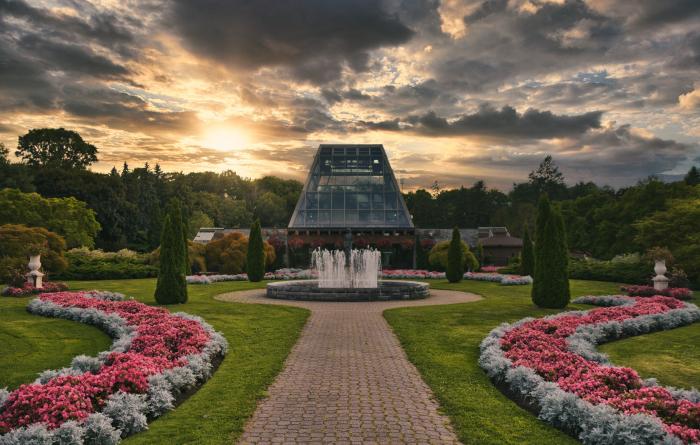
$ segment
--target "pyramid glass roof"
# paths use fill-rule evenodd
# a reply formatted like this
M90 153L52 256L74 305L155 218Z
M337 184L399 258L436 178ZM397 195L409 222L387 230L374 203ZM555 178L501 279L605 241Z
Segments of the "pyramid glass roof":
M382 145L320 145L315 157L307 180L289 224L289 229L345 229L410 229L414 227L384 149Z

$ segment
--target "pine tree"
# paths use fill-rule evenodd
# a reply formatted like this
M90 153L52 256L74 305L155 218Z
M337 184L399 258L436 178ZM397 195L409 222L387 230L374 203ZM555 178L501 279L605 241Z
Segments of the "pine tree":
M461 281L464 273L464 261L461 243L461 238L459 230L455 227L453 231L448 251L448 258L446 272L446 277L450 283L455 283Z
M187 287L185 277L182 271L181 261L181 232L176 229L169 213L164 218L161 240L160 253L160 266L155 293L155 300L160 304L175 304L183 302L187 300Z
M562 216L560 212L552 209L548 199L545 194L540 200L538 211L536 234L534 280L531 296L534 303L539 307L554 308L564 308L570 300L570 294L568 276L568 254L565 230Z
M265 268L265 257L262 237L260 223L259 219L254 222L251 228L248 245L247 258L246 267L249 281L254 282L259 282L264 278Z
M528 276L526 275L533 276L534 274L534 259L533 246L532 242L530 238L529 231L526 224L524 231L523 240L523 247L521 253L521 260L520 271L521 275Z

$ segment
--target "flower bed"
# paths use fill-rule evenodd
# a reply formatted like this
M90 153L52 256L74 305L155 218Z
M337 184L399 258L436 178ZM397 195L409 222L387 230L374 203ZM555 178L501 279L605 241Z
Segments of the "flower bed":
M44 282L42 288L37 288L27 282L21 287L8 287L3 290L2 295L5 296L19 297L43 293L59 292L67 290L68 286L64 283L60 282Z
M215 361L226 353L227 341L201 318L182 313L172 314L163 308L153 307L131 300L123 300L122 294L93 291L46 293L31 301L27 308L29 312L39 315L69 319L97 326L114 338L111 350L100 353L97 357L76 356L70 367L43 372L34 383L23 385L13 392L0 391L0 444L40 443L85 443L116 444L122 438L147 428L147 421L173 409L175 402L187 392L210 377Z
M688 300L692 299L693 293L689 288L669 288L661 290L656 290L653 286L632 285L630 286L624 286L620 289L629 296L640 297L650 297L658 295L676 298L682 300Z
M381 279L412 279L416 280L427 279L445 279L445 273L441 272L415 269L386 269L381 272ZM478 273L468 272L464 274L464 279L495 282L504 285L523 285L532 283L532 278L528 276L511 275L507 275L495 273ZM312 279L317 277L316 273L308 269L280 269L274 272L269 272L265 274L265 280L279 280ZM221 281L247 281L247 276L244 272L243 274L227 275L192 275L186 277L188 284L209 284Z
M635 298L624 296L580 297L573 302L608 306L587 311L572 311L538 319L527 318L511 325L505 323L492 331L482 342L479 363L493 381L517 401L538 414L540 418L578 438L585 444L664 444L694 443L700 441L700 393L659 386L653 379L642 380L633 369L613 366L604 355L594 349L597 344L625 337L678 327L700 320L700 310L694 305L668 297Z

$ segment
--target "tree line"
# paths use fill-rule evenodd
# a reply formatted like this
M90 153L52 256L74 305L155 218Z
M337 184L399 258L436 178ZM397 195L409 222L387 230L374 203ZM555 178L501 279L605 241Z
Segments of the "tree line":
M182 203L185 227L189 238L202 226L249 227L256 218L265 227L286 227L302 189L301 182L268 176L258 179L242 178L233 171L193 173L163 172L159 165L132 168L126 163L106 174L86 170L100 152L76 133L66 129L38 129L20 137L15 154L22 162L9 162L9 149L0 146L0 188L14 188L26 192L38 192L43 198L74 197L93 210L100 229L95 238L95 247L111 250L126 248L147 252L158 246L166 202L175 197ZM700 232L700 174L694 166L682 180L667 183L651 176L632 186L616 189L590 182L567 185L564 177L550 155L524 181L515 183L508 193L488 188L482 180L469 187L442 190L437 183L430 190L422 189L403 194L416 227L457 227L506 226L516 236L523 236L525 226L535 227L538 198L545 193L562 217L567 229L567 242L570 250L605 259L629 252L643 252L654 246L668 247L689 268L700 270L700 243L690 239Z
M9 149L0 145L0 189L11 188L25 192L36 192L44 198L59 198L72 197L83 202L94 211L100 230L95 234L94 247L114 251L124 248L140 251L151 251L159 245L163 218L167 204L174 197L182 203L185 227L189 238L193 237L199 227L211 226L224 227L249 227L257 217L265 227L286 227L302 188L301 182L269 176L258 179L242 178L233 171L192 173L164 172L158 164L152 167L147 163L143 166L132 168L125 162L119 170L115 166L108 175L91 171L86 168L97 159L98 150L73 131L62 129L38 129L20 137L15 154L22 162L9 162Z

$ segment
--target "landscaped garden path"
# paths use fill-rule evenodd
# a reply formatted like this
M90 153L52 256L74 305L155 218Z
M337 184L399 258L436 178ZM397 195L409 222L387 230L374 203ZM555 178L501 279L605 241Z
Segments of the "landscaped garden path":
M444 444L459 443L447 417L441 413L430 389L423 381L414 365L409 362L398 340L382 315L383 310L397 307L435 305L471 302L482 298L477 295L460 291L433 290L430 298L424 300L344 303L275 300L266 298L262 289L223 294L215 298L225 301L291 305L309 309L312 313L297 343L290 354L282 371L268 390L269 396L260 403L240 439L241 443L436 443Z

